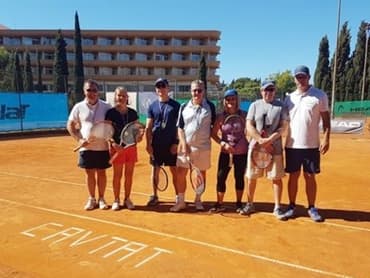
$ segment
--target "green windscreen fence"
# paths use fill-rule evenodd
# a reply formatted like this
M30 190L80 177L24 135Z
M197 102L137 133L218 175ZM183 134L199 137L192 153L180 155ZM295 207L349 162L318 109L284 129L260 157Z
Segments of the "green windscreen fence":
M336 117L347 116L352 116L350 115L357 116L370 116L370 101L348 101L346 102L336 102L334 106L334 114Z

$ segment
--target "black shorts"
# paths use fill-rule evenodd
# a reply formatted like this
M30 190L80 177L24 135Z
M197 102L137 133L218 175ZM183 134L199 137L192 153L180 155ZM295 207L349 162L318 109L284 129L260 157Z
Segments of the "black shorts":
M285 150L286 166L285 170L287 173L291 173L295 172L300 171L302 166L304 172L313 174L320 173L320 153L318 148L310 149L298 149L286 148Z
M111 167L109 163L110 157L109 151L108 150L104 151L97 151L87 150L85 151L81 151L79 155L79 160L78 165L80 168L89 169L105 169Z
M163 166L161 165L168 166L176 166L177 154L173 154L171 153L169 148L168 147L164 148L159 148L153 147L153 153L154 159L151 159L150 164L153 166Z

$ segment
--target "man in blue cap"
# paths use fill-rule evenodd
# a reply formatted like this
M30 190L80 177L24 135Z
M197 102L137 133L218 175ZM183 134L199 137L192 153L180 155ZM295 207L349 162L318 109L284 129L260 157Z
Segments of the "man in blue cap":
M295 204L297 192L298 182L302 166L306 187L306 192L308 204L308 214L314 222L320 222L324 220L315 206L317 186L315 175L320 172L320 154L324 154L329 150L330 128L330 117L328 105L328 97L324 92L314 87L309 84L310 72L307 66L301 65L296 68L294 72L294 78L297 89L285 98L285 105L288 109L290 120L288 133L285 146L286 154L286 170L289 174L288 187L288 191L290 204L285 214L285 219L294 217L295 213ZM322 125L324 136L320 143L320 120L322 120Z

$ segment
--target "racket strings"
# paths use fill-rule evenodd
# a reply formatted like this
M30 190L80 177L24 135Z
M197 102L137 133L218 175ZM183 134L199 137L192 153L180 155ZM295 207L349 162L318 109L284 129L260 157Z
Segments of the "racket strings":
M168 185L168 177L165 171L161 166L158 173L158 177L155 181L156 188L160 191L165 191L167 189Z
M193 188L197 194L200 194L204 192L204 183L203 176L199 170L200 169L195 169L193 168L190 173L190 180Z

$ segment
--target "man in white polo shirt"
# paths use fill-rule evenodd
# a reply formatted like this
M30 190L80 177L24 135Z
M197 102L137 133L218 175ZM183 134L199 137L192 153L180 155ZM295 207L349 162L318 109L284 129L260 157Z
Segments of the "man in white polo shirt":
M206 172L211 166L210 155L211 157L211 129L213 124L214 118L213 116L215 108L212 102L207 101L204 83L200 80L196 80L191 83L191 100L182 105L179 112L178 127L179 146L177 160L177 189L178 197L175 205L169 209L171 212L177 212L185 209L186 205L185 200L186 182L186 178L189 168L187 157L189 157L193 164L200 169L205 182L206 180ZM194 203L196 210L200 211L204 210L200 194L196 194Z
M320 154L324 154L329 150L330 128L330 117L328 105L328 98L325 93L309 84L310 74L308 67L304 66L298 66L294 72L295 82L297 87L295 91L288 95L285 100L285 104L289 112L290 123L285 147L286 155L286 172L289 173L288 190L290 204L284 216L286 219L294 217L295 211L295 206L298 184L298 180L302 166L306 187L306 192L308 204L308 213L312 220L316 222L320 222L324 220L315 206L317 186L315 175L320 172ZM319 126L321 118L324 133L321 143Z

